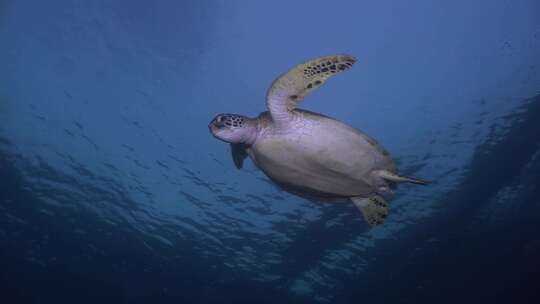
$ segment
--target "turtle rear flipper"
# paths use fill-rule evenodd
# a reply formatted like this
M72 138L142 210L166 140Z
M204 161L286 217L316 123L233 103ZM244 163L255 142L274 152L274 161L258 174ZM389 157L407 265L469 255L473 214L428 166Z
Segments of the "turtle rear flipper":
M380 195L374 195L366 198L364 197L352 197L351 199L354 204L362 213L366 221L370 226L374 226L382 224L385 220L388 214L389 210L387 202Z

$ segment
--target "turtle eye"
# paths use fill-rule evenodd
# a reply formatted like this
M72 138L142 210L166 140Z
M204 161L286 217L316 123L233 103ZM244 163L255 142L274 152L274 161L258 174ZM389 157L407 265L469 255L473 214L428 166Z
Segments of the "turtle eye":
M225 125L223 119L224 118L220 115L218 115L213 121L213 125L216 127L220 129L224 127Z

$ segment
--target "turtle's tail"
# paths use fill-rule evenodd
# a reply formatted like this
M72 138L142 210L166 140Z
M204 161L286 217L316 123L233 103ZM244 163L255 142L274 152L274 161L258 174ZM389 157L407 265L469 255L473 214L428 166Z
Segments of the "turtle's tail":
M431 183L432 182L412 177L405 176L401 176L399 175L386 170L380 170L376 171L376 173L379 177L383 178L383 179L395 182L407 182L422 185L427 185Z
M407 182L415 184L423 185L427 185L431 183L431 181L427 181L427 180L420 179L413 177L403 176L399 176L404 180L402 181Z

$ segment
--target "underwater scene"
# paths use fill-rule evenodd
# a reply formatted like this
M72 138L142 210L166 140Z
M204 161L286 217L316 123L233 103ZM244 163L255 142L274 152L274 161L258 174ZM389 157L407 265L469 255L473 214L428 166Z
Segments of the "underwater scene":
M404 303L540 303L540 2L536 0L300 1L142 0L1 0L0 15L0 303Z

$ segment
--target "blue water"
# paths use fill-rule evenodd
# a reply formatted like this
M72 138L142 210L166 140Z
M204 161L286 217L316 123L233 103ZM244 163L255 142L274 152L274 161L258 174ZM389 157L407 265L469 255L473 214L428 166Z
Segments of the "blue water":
M0 2L0 303L535 303L540 302L540 74L540 2L535 0L447 1L148 1L5 0ZM235 168L227 145L210 136L206 125L218 113L238 113L254 117L265 110L265 94L273 79L293 66L308 59L336 53L351 54L359 60L351 71L333 78L306 98L300 107L339 119L375 137L397 160L401 172L434 181L429 187L400 185L385 224L371 230L353 204L324 204L305 200L276 188L249 160L241 171Z

